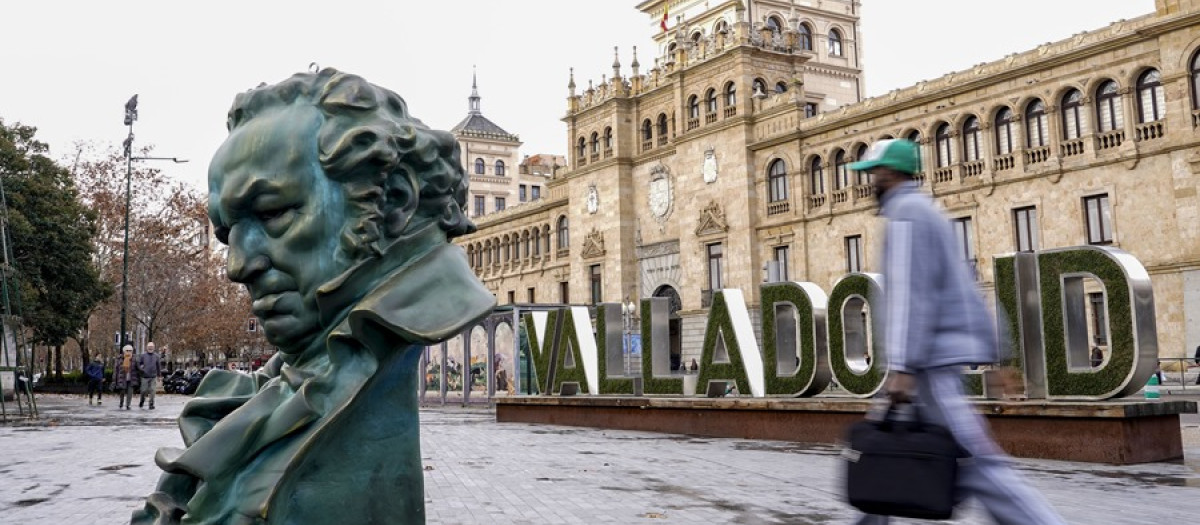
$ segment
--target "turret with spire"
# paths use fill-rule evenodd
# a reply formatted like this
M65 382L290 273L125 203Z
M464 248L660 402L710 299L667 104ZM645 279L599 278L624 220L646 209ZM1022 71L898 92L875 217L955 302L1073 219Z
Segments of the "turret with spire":
M480 102L480 98L477 86L477 74L473 66L472 81L472 90L469 99L469 109L468 111L469 115L481 115Z
M494 140L513 142L519 142L519 138L515 135L509 133L482 115L481 108L481 98L478 91L477 73L473 68L471 93L468 100L468 116L449 131L460 138L465 137L488 138Z

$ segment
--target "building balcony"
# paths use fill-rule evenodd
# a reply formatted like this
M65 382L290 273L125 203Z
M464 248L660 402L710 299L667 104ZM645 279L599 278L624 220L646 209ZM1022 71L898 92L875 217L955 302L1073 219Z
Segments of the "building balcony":
M1040 146L1026 149L1023 153L1026 165L1032 165L1039 164L1046 161L1050 156L1050 146Z
M1064 158L1080 155L1084 153L1085 149L1085 143L1083 138L1066 140L1060 144L1060 156Z
M662 146L666 146L668 143L668 138L665 134L660 136L659 136L657 140L657 145L661 147Z
M576 159L576 163L577 167L582 167L587 165L587 159L584 157L580 157Z
M849 200L849 190L845 188L836 190L832 193L832 203L836 205L837 204L843 204Z
M603 158L607 159L612 157L613 155L613 150L610 148L603 150Z
M1096 135L1096 150L1101 151L1119 147L1123 142L1125 138L1125 134L1124 130L1113 130Z
M643 152L652 150L653 148L653 144L652 140L645 140L642 142L642 146L641 148Z
M933 184L943 184L952 181L954 177L954 169L951 165L946 167L941 167L934 170L933 175Z
M689 118L687 121L687 130L690 131L695 129L700 126L700 118Z
M1164 120L1154 121L1135 125L1136 136L1135 140L1140 141L1146 141L1158 139L1164 136Z
M966 162L961 165L962 173L962 179L965 180L979 177L983 172L985 168L985 160L975 160L973 161Z
M772 216L784 214L790 211L790 201L787 199L777 201L768 203L767 205L766 212L768 216Z
M824 206L827 200L827 196L823 193L820 194L810 195L807 197L808 207L810 210Z
M1015 165L1015 160L1014 155L1010 154L998 155L993 162L993 170L998 172L1011 170Z
M707 113L705 116L705 124L711 124L717 121L717 113L713 112L711 113Z
M724 118L729 118L737 115L737 111L736 106L730 106L725 108L724 109Z
M860 184L853 187L853 194L855 201L863 200L872 198L874 194L873 184L866 183L864 184Z

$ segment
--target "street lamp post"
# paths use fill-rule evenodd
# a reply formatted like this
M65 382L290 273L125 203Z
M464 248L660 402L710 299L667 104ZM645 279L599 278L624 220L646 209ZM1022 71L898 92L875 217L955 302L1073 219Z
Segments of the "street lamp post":
M129 226L131 206L131 193L132 161L137 160L169 160L176 163L187 163L186 159L180 159L172 157L133 157L133 124L138 118L137 106L138 102L138 95L134 94L125 105L124 123L128 128L128 134L123 143L124 151L127 162L126 187L126 198L124 216L124 226L122 282L120 328L118 351L126 345L132 343L127 332L127 300L128 278L129 239Z

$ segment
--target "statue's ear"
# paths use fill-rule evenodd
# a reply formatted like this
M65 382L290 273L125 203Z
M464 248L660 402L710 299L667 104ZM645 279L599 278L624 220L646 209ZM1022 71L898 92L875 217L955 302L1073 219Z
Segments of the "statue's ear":
M409 223L418 207L420 187L415 176L405 169L399 168L387 174L385 181L384 210L384 235L390 238L394 238L402 234Z

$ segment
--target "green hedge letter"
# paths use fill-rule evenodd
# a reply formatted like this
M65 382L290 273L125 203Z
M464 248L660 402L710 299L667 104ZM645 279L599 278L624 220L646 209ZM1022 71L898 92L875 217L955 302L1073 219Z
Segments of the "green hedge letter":
M734 381L738 386L739 392L745 394L744 388L748 386L753 397L765 397L763 358L754 336L753 329L741 289L725 289L715 293L709 313L697 386L706 391L710 381Z
M829 358L831 370L836 381L850 393L862 398L872 397L882 386L886 375L886 360L882 354L882 337L869 337L871 325L869 317L871 299L880 297L880 278L879 274L851 273L840 279L831 292L828 303L830 311L829 320ZM867 352L868 341L871 345L871 352Z
M780 394L809 397L824 391L831 381L827 358L826 312L828 296L814 283L783 282L763 285L761 289L761 307L764 375L767 395Z

